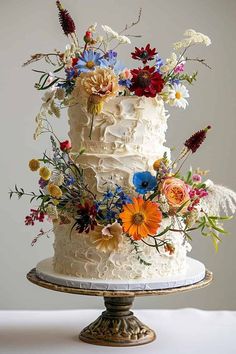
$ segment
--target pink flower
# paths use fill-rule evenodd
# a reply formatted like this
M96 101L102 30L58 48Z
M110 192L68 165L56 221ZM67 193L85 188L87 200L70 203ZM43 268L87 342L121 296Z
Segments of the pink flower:
M189 196L192 200L195 196L196 194L196 191L193 189L192 188L189 192Z
M202 178L201 175L197 174L193 174L192 176L192 180L195 182L201 182Z
M120 79L123 80L130 80L132 79L132 75L130 70L126 68L126 69L123 70L120 74Z
M184 71L184 63L183 62L179 64L174 68L174 72L175 74L180 73Z
M196 189L196 193L199 198L202 198L208 195L208 193L205 189L201 188L202 189Z
M71 142L68 140L64 140L66 141L60 142L60 149L64 152L66 152L70 150L71 148Z

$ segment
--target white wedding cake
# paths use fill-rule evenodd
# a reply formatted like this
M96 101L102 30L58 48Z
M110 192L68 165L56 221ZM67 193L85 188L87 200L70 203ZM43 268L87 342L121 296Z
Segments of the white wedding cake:
M69 121L70 129L69 134L72 145L72 153L77 154L83 147L86 151L76 161L84 167L86 181L94 193L103 193L109 186L113 187L117 184L122 187L130 194L134 194L132 179L134 172L152 169L154 161L161 158L166 153L170 157L170 149L164 146L168 115L166 111L162 100L134 96L130 97L119 97L112 99L105 104L102 113L97 116L94 122L92 140L88 138L92 118L83 106L78 104L69 108ZM107 252L97 249L96 239L93 235L93 230L89 233L79 233L75 230L71 231L73 223L65 225L55 225L54 230L55 237L54 246L54 268L56 272L84 278L99 279L151 279L157 276L166 276L183 273L186 269L186 261L187 253L191 248L182 233L169 231L163 235L163 240L171 241L173 252L166 252L164 245L158 254L155 247L148 246L144 243L139 244L140 260L137 256L134 246L126 235L122 234L118 249ZM162 220L161 232L171 223L175 223L171 217ZM153 243L153 239L147 238L149 242ZM139 260L145 261L146 266Z
M64 51L34 54L23 66L42 60L52 67L46 71L39 70L40 78L34 87L45 92L40 110L36 117L35 140L45 133L50 133L52 152L46 151L41 158L32 158L29 162L30 170L38 173L37 192L27 192L16 186L9 195L28 196L32 205L24 223L31 226L49 220L54 225L48 231L41 227L33 240L32 245L40 238L54 232L53 271L59 275L87 279L127 281L151 280L160 277L168 283L168 277L182 275L186 280L189 261L187 254L191 249L188 241L195 230L212 239L217 250L221 235L225 233L222 222L227 219L228 212L234 213L236 208L236 194L230 190L203 179L207 171L189 169L185 175L180 172L186 159L196 152L205 139L210 126L200 129L184 142L180 153L171 158L169 148L165 146L168 114L164 105L186 109L188 105L189 91L185 85L194 83L198 73L187 73L186 66L188 60L208 66L204 59L195 58L188 54L192 46L199 44L210 45L211 41L209 37L192 29L185 31L183 39L174 43L171 55L165 59L148 42L145 47L134 47L128 53L133 60L130 67L126 66L116 50L120 45L131 45L130 35L124 35L139 22L140 18L119 32L106 25L91 24L84 33L78 33L74 22L69 13L58 0L57 5L61 27L69 42ZM69 138L62 140L57 136L52 123L53 117L59 118L64 109L68 110Z

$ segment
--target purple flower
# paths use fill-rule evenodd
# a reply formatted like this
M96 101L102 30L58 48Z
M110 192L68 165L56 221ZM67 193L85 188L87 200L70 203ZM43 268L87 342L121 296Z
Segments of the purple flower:
M47 186L48 182L48 181L43 180L45 179L40 178L38 182L41 189L43 189Z

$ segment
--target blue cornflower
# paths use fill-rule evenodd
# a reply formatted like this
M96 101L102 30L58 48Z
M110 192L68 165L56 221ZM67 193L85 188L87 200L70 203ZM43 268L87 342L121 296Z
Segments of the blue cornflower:
M109 199L113 197L113 193L112 192L108 190L107 192L103 194L103 199L105 200Z
M170 82L172 85L177 84L177 86L180 82L180 80L176 78L172 78L171 80L170 78Z
M144 194L155 189L157 182L156 178L148 171L143 171L145 172L136 172L133 177L133 183L135 187L136 192L141 193L139 194Z
M88 72L95 69L97 65L98 66L103 66L103 59L99 52L94 52L92 49L85 51L83 54L79 59L75 66L75 68L81 72Z
M156 61L155 65L157 70L156 71L160 72L160 69L164 64L163 60L159 57L159 55L156 56Z
M114 50L110 50L106 53L105 58L106 62L107 61L108 66L114 66L116 64L117 60L117 52L113 51Z
M132 81L128 79L126 80L119 80L119 82L118 82L120 86L124 86L128 88L130 88L131 84L132 86Z
M116 186L115 193L118 194L122 192L123 192L123 190L121 186L117 185Z
M97 212L98 211L99 211L101 204L101 202L95 201L94 204Z
M101 65L113 69L114 73L117 75L119 75L126 67L125 65L118 60L117 59L117 52L113 51L114 50L109 50L105 55L101 62Z
M75 183L75 178L73 176L69 175L66 177L65 185L66 183L66 186L69 186Z
M72 68L68 68L64 71L66 72L66 76L67 80L72 80L76 75L77 77L77 72L74 68L70 67Z
M132 199L126 194L123 192L119 195L119 196L123 204L125 204L132 203Z
M119 199L116 203L117 207L121 202L121 207L124 204L129 203L133 202L132 201L130 197L126 194L124 192L121 186L117 185L116 184L115 195L116 193L119 197Z
M110 209L108 209L106 213L105 219L109 221L115 218L116 214L116 212Z

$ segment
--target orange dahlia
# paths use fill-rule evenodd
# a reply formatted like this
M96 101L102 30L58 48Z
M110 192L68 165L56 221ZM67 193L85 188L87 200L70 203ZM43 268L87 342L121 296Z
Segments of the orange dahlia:
M133 203L124 204L122 213L119 215L123 223L124 232L126 232L135 240L139 240L148 236L149 235L155 235L160 225L162 218L162 214L157 203L150 201L145 201L143 198L139 197L137 198L133 198Z

